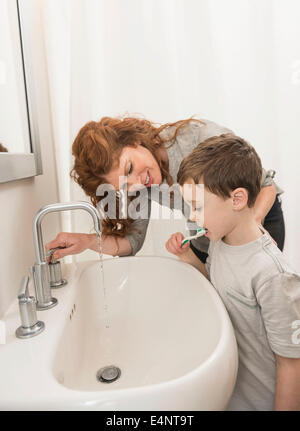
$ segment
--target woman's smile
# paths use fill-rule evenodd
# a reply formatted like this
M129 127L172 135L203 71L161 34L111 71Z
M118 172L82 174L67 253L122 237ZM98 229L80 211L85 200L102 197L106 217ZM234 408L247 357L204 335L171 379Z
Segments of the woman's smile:
M148 169L147 172L146 178L144 184L146 187L150 187L153 183L153 178Z

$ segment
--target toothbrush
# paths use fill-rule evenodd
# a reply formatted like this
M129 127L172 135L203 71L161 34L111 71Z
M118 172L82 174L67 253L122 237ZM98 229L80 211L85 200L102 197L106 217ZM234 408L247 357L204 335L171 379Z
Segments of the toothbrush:
M196 238L203 236L208 231L204 228L198 228L196 234L192 236L189 236L183 239L183 241L181 243L181 247L189 241Z

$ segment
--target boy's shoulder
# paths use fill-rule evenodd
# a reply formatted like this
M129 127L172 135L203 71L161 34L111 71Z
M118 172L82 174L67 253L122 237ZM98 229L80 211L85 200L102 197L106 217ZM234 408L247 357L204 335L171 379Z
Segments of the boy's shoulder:
M250 258L250 263L253 268L258 268L254 272L255 276L253 278L254 282L258 285L262 285L265 283L270 282L274 279L282 279L286 276L294 276L300 280L299 274L292 268L283 252L275 245L270 235L266 233L260 238L261 242L261 247Z
M225 246L221 239L215 243L210 242L208 253L211 261L218 255L226 260L231 262L231 270L236 273L240 273L252 280L253 287L257 288L277 277L280 278L284 278L284 276L294 276L300 280L300 276L291 266L288 262L285 256L274 243L269 234L266 233L257 240L244 246L231 247Z

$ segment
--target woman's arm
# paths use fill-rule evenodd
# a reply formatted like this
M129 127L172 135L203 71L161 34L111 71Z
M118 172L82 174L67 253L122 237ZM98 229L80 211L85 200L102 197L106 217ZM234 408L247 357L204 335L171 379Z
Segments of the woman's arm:
M276 189L274 184L271 185L262 187L261 191L260 192L257 197L254 207L254 212L256 221L261 225L262 221L268 213L273 205L276 197Z
M149 222L149 218L147 219L138 219L133 222L131 228L131 232L123 238L115 235L101 235L102 247L102 253L114 256L122 256L135 255L141 248L144 242ZM58 247L65 247L59 250L58 250L53 253L53 259L59 259L66 256L80 253L88 249L99 252L97 234L71 233L60 232L54 240L46 244L46 250L52 249Z
M48 250L58 247L63 247L62 249L56 250L53 254L53 259L60 259L66 256L80 253L88 249L98 252L99 251L97 234L70 233L60 232L54 240L46 244L45 248ZM128 239L124 238L118 238L112 235L108 236L102 235L101 239L102 249L102 253L114 256L124 256L132 254L132 248Z
M122 238L111 235L102 235L101 237L102 253L107 254L114 256L126 256L132 254L132 249L131 245L129 241L126 237ZM97 252L99 251L97 234L91 234L94 236L91 240L90 244L89 249L93 250Z
M276 379L276 388L274 404L274 410L293 410L300 411L300 358L288 358L275 355L276 359L277 366Z

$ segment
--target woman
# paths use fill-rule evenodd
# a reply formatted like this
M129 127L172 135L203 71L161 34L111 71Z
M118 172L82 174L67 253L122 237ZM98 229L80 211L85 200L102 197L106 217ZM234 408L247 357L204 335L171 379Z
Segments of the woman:
M201 120L189 119L167 124L157 127L149 121L142 119L127 117L121 119L105 117L98 122L89 122L80 130L72 146L72 153L74 157L74 166L71 172L73 179L81 186L96 207L101 198L96 194L99 185L108 183L114 186L117 191L120 186L120 178L125 178L128 190L139 185L149 188L153 185L158 185L164 182L170 185L176 182L178 169L181 162L197 145L210 137L233 132L226 128L208 120ZM145 238L149 219L117 219L105 219L102 224L102 252L106 254L123 256L136 254L142 246ZM263 171L262 188L255 205L256 221L266 227L282 251L284 240L284 222L280 203L278 197L282 192L272 180L272 171ZM69 233L59 233L55 239L46 245L46 249L62 247L53 254L54 259L58 259L71 254L76 254L88 249L98 251L97 234ZM203 237L192 241L191 247L194 252L202 261L206 260L209 239Z

